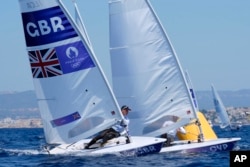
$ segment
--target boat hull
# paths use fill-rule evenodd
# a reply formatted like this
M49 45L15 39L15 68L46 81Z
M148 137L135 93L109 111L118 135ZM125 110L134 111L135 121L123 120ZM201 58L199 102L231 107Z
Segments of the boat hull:
M84 147L90 140L88 139L82 140L72 144L62 144L54 148L49 150L47 148L46 152L49 154L66 154L85 155L89 156L98 155L113 154L123 156L142 156L155 153L159 153L165 140L165 139L160 138L148 137L141 137L133 136L135 137L131 137L132 142L130 143L126 143L126 139L125 137L121 137L114 139L110 141L103 147L99 147L99 145L98 144L94 146L96 148L90 149L85 149Z
M237 141L241 140L241 138L217 138L219 139L207 140L203 142L192 142L185 140L187 141L179 141L173 142L173 144L172 146L164 147L161 149L160 153L173 152L193 153L208 152L215 152L226 151L230 151L234 149Z

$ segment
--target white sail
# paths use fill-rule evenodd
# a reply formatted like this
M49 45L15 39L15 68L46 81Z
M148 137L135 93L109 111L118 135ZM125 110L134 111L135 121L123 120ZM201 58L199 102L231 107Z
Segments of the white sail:
M123 118L118 105L96 58L84 36L77 28L75 23L61 2L56 0L45 0L41 1L31 0L19 0L26 44L33 76L34 85L42 120L47 143L70 143L87 138L106 128Z
M158 18L154 12L150 4L147 0L109 0L110 34L110 49L112 69L113 89L116 96L120 104L129 104L134 110L130 113L131 125L130 133L138 135L157 136L170 130L186 124L196 117L195 109L183 72L176 54L173 47ZM171 126L163 127L164 122L170 120L177 122Z
M224 105L217 91L213 85L211 85L213 99L214 107L215 105L215 110L218 115L218 117L220 120L220 126L221 128L225 128L232 125L230 125L230 120L228 114Z

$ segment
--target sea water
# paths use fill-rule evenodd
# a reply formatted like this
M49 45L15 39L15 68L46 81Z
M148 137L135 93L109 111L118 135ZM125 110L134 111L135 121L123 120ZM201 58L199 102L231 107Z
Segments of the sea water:
M213 153L213 152L191 154L183 153L170 153L154 154L141 157L123 157L112 155L89 156L73 155L57 156L59 155L48 155L41 151L45 141L43 130L44 129L37 128L33 129L0 129L0 167L39 167L81 167L83 166L100 167L106 166L111 167L131 167L140 166L149 167L156 166L181 167L185 166L189 167L228 167L230 163L230 152L226 151ZM237 143L236 149L243 150L250 150L250 130L250 126L244 125L239 131L228 131L222 130L218 127L213 127L218 137L240 137L243 139Z

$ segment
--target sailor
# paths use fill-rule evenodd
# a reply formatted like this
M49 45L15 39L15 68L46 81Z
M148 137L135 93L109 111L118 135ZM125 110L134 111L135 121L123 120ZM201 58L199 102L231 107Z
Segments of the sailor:
M123 135L128 134L128 128L129 120L127 116L129 111L131 111L131 109L126 105L124 105L121 107L121 111L124 117L124 120L120 121L119 121L114 125L110 128L102 131L88 143L85 147L85 149L89 149L91 145L95 144L98 140L102 139L101 145L100 145L102 148L107 141L112 139Z
M186 130L182 127L180 127L176 129L173 129L169 131L168 132L161 135L160 137L162 138L166 138L166 143L165 141L163 146L165 147L168 146L171 146L171 142L173 142L175 137L176 137L177 132L179 132L183 134L186 134ZM163 125L162 126L162 127L166 127L173 124L174 122L175 124L175 122L171 120L166 120L168 121L165 121Z

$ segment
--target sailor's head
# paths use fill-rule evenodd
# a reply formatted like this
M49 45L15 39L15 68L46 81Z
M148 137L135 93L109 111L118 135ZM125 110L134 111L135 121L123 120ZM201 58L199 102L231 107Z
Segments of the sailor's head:
M131 111L131 110L127 105L123 105L121 108L121 110L124 110Z
M131 110L127 105L123 105L121 108L121 110L123 114L123 115L127 115L130 110L131 112Z

